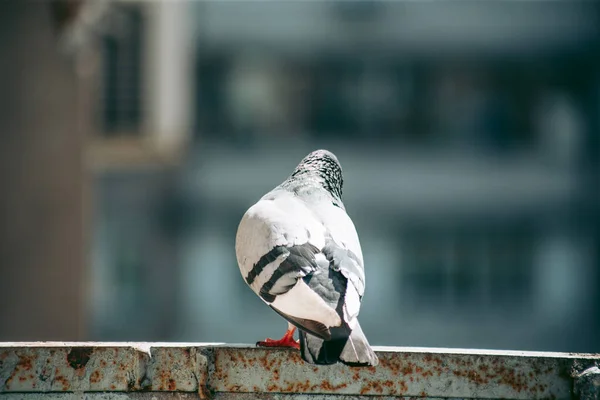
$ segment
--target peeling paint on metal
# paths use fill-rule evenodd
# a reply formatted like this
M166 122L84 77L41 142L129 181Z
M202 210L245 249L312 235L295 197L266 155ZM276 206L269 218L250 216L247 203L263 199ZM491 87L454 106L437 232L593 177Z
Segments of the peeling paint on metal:
M85 367L90 358L90 356L93 352L93 348L89 347L77 347L71 349L67 355L67 360L69 365L74 369L80 369Z
M375 396L418 399L467 398L493 399L500 398L519 400L532 399L566 399L578 394L591 393L587 382L598 383L597 367L600 355L582 354L508 352L436 349L394 348L376 348L380 361L378 367L360 368L341 365L317 366L305 363L296 350L208 344L120 343L0 343L0 400L32 399L44 392L43 399L156 399L234 399L243 400L251 398L270 399L339 399Z

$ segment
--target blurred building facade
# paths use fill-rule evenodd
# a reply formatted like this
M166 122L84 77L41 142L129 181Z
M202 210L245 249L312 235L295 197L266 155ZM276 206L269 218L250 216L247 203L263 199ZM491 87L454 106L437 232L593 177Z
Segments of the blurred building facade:
M600 82L598 6L590 2L154 2L114 1L99 34L95 124L87 159L94 174L88 338L108 340L161 340L250 342L280 333L285 324L246 288L237 268L234 251L235 229L245 209L286 177L305 154L319 147L336 152L345 170L345 202L359 232L366 261L368 286L360 318L372 344L572 351L599 351L600 303L598 179Z

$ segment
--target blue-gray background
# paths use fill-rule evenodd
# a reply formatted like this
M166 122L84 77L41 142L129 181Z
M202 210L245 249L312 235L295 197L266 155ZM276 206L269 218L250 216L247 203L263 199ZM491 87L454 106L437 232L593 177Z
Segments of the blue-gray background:
M336 153L345 173L344 200L361 238L368 282L359 319L373 345L460 347L570 351L600 351L599 203L600 9L594 2L518 1L482 1L225 2L209 1L165 3L112 1L108 7L81 6L91 17L74 33L68 31L53 51L73 58L81 125L85 141L73 150L80 153L83 167L80 175L83 241L72 244L81 248L72 285L84 288L72 297L81 305L77 334L46 333L43 325L5 338L75 338L99 340L162 340L248 343L282 334L286 324L245 286L235 261L234 240L238 221L249 206L288 175L303 156L320 147Z

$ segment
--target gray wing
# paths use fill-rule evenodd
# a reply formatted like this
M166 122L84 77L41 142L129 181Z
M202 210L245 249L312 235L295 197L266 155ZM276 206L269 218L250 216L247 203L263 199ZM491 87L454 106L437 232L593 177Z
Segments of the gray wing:
M352 250L339 246L336 242L331 239L328 239L325 246L322 251L330 263L330 267L335 271L340 271L356 288L361 298L363 297L365 286L365 280L364 269L362 261Z
M296 284L297 280L317 270L318 266L315 256L320 250L310 243L305 244L293 246L277 246L274 248L256 263L246 279L248 284L252 283L254 277L260 274L266 265L276 260L279 256L283 256L283 260L273 272L269 279L262 285L259 291L259 295L266 301L270 303L273 302L276 296L286 293Z

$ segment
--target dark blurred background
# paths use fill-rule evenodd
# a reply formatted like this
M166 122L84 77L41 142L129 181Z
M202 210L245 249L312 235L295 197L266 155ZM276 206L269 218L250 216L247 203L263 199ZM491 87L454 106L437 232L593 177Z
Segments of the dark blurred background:
M426 346L600 352L600 163L600 7L593 1L293 1L289 2L253 1L3 1L0 9L0 340L118 340L235 342L248 343L282 334L286 324L246 287L235 261L234 239L239 219L249 206L288 175L304 155L319 147L336 152L345 172L345 203L362 239L368 285L361 312L362 325L373 345Z

